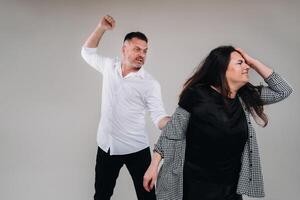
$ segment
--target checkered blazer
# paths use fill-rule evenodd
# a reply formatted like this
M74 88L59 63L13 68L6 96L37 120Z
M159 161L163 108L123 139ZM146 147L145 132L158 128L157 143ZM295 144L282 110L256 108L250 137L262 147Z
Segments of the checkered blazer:
M154 150L161 155L164 160L159 172L156 187L157 200L181 200L183 195L183 169L186 143L185 134L189 121L190 113L178 106L171 119L163 129L160 137L155 145ZM247 111L243 102L240 97L241 104L244 110L248 126L249 137L246 143L242 157L242 164L237 189L238 194L246 195L252 197L265 197L264 191L263 178L261 168L259 152L256 137L255 131L251 123L250 117L250 113ZM274 72L264 81L269 85L263 87L261 91L261 98L265 105L275 103L284 99L290 95L292 91L291 87L284 79Z

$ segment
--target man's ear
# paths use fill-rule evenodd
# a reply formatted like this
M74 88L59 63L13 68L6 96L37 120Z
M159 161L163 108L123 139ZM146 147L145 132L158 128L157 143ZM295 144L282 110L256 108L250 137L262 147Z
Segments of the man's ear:
M124 44L121 49L122 55L126 54L125 53L126 48Z

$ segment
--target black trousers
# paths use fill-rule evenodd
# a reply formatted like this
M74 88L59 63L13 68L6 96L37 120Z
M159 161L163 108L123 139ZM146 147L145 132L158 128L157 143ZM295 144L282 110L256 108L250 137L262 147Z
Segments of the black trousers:
M241 195L237 194L236 191L237 185L235 184L230 184L212 183L204 181L196 180L192 178L184 178L183 195L183 200L241 200L243 199Z
M120 169L125 164L132 178L137 196L139 200L156 200L155 192L154 188L151 192L147 192L143 187L143 177L145 172L150 164L151 160L150 148L149 147L138 152L130 154L122 155L110 155L98 147L95 171L96 174L95 179L95 191L94 200L108 200L112 197L113 192Z

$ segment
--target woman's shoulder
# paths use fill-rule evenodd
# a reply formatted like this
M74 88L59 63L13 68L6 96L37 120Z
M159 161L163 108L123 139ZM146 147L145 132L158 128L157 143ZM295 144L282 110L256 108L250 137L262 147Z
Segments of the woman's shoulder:
M180 96L179 105L180 107L184 108L188 111L198 102L202 100L207 98L209 88L208 90L208 88L209 86L201 84L197 84L195 85L185 89Z
M209 85L201 84L197 84L195 85L188 90L187 93L188 94L194 98L199 99L207 98L209 95L211 91L211 89Z
M186 95L199 94L206 92L207 92L207 91L209 87L208 85L202 84L196 84L188 88L186 88L184 92L182 93Z

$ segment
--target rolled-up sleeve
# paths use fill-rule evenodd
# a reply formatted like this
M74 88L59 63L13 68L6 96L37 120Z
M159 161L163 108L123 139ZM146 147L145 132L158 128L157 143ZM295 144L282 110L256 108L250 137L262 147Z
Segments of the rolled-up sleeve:
M156 127L159 127L159 121L163 118L167 116L168 116L165 111L162 99L161 90L160 84L156 81L153 81L151 89L150 88L146 96L146 100L147 108L150 113L151 118Z
M164 158L164 154L168 151L173 151L173 149L169 149L172 143L171 141L174 140L183 140L185 137L186 131L188 126L190 115L190 113L184 109L180 107L177 107L173 115L172 115L170 120L162 130L162 132L157 142L154 147L154 151L158 153Z
M288 97L293 91L293 90L289 83L278 74L275 72L273 72L270 76L265 79L265 82L269 85L267 86L262 87L261 92L261 98L264 104L270 104L278 102Z
M94 48L82 47L81 51L81 55L84 60L92 67L101 73L103 73L103 71L108 62L111 62L112 59L108 58L102 56L97 53L97 48Z

